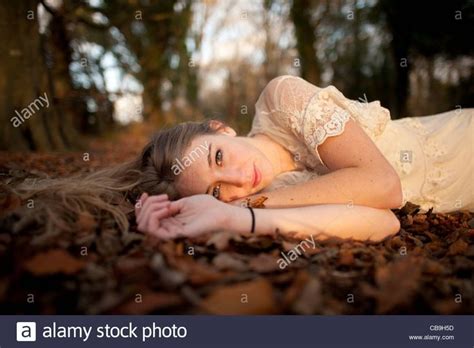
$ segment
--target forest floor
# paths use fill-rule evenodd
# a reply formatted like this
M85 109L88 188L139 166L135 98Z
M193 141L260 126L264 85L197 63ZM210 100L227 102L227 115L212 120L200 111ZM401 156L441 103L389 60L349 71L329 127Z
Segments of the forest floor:
M191 240L161 242L137 232L133 223L128 233L123 233L106 221L98 221L89 215L78 218L76 233L58 233L53 236L32 231L17 233L2 218L20 204L15 196L0 191L0 313L53 314L144 314L148 313L173 314L211 313L216 314L432 314L474 314L474 214L460 211L448 215L421 211L417 206L408 203L404 208L395 211L403 226L398 234L378 243L336 240L318 242L310 248L296 240L278 238L245 238L221 232ZM121 162L136 155L147 140L141 135L132 136L128 134L107 142L97 141L91 143L88 162L84 162L84 153L0 153L0 180L4 183L14 179L49 175L53 177L91 170ZM282 269L282 261L298 256Z

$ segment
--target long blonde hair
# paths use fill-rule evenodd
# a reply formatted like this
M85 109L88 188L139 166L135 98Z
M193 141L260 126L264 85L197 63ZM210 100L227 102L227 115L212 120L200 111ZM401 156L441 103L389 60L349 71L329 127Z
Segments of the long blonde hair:
M13 188L1 185L21 198L22 204L13 212L16 217L13 221L13 229L17 232L26 228L31 228L34 224L45 225L47 232L54 230L67 231L74 231L77 222L81 214L88 213L96 217L105 213L112 217L121 231L129 231L129 219L133 217L134 206L136 201L143 192L153 195L167 193L170 199L180 198L176 185L177 176L171 171L174 159L181 158L193 139L199 135L216 134L223 124L218 127L211 127L211 119L203 122L187 122L156 132L137 158L123 164L99 170L93 173L76 175L69 177L50 179L40 179L33 183L25 181ZM34 209L30 209L25 204L32 199L34 203Z

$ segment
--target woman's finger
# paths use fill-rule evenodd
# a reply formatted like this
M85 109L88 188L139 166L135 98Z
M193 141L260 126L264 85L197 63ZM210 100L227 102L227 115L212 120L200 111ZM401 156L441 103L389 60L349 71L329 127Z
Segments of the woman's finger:
M180 212L183 207L184 203L184 200L187 198L183 198L175 201L172 201L169 208L172 215L174 215Z
M143 232L151 232L150 222L155 220L159 221L159 219L163 218L170 215L168 209L169 203L163 203L154 206L150 211L146 212L142 212L138 221L137 220L138 225L138 229ZM158 215L157 212L162 212Z
M148 205L155 202L164 201L168 200L168 195L166 194L162 194L160 195L148 196L142 203L141 207L144 209Z
M159 203L152 204L148 210L146 212L142 210L136 219L138 225L139 224L143 221L141 220L147 219L147 216L151 213L155 211L165 207L169 205L169 202L157 202Z
M136 218L138 224L143 220L148 218L146 217L155 211L158 210L159 210L170 205L170 201L164 201L162 202L158 202L150 204L146 211L144 210L138 215L137 220Z
M145 216L150 209L150 206L160 202L169 202L168 197L166 194L162 194L164 195L152 196L148 197L143 205L142 204L141 210L138 216L137 215L138 219L141 215Z
M172 235L170 229L169 231L170 226L165 221L167 220L163 220L160 224L160 226L155 230L151 232L152 235L164 241L170 240L172 239Z
M161 220L170 216L169 209L168 207L165 207L151 213L149 218L148 221L147 231L152 232L152 231L156 231L159 227L161 223Z
M164 220L162 222L163 227L167 232L165 236L164 237L168 239L173 239L178 237L183 234L182 233L182 225L178 223L171 218Z

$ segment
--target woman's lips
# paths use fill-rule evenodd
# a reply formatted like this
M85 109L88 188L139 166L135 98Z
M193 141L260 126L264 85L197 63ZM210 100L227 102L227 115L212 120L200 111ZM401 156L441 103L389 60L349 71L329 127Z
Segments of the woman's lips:
M254 172L253 183L253 187L257 187L261 180L261 173L260 173L254 163Z

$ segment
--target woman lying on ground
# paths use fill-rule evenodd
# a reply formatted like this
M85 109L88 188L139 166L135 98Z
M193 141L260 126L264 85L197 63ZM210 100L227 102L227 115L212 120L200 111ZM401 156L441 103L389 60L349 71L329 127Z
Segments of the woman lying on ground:
M456 210L474 210L473 177L473 109L458 110L430 116L391 120L388 111L377 102L361 103L347 99L334 87L319 88L298 77L284 75L270 81L258 99L251 131L246 137L237 136L234 130L218 121L188 122L157 132L138 158L130 162L79 177L39 181L34 185L24 185L18 189L23 199L39 195L43 204L34 209L22 209L16 230L43 214L49 230L68 227L72 230L79 214L86 209L94 214L105 210L113 216L122 230L126 230L135 211L138 230L165 239L198 235L224 229L247 235L297 234L299 238L332 236L362 240L380 240L399 231L400 223L390 209L398 208L408 201L435 212L448 212ZM247 209L241 202L265 195L265 209Z
M225 229L238 233L264 235L295 233L302 238L313 235L370 240L380 240L399 231L400 223L390 209L399 208L407 201L441 212L474 208L472 150L474 109L460 110L430 116L390 120L389 112L377 102L359 103L346 99L335 87L319 88L298 77L285 75L274 79L265 87L256 104L256 112L250 133L245 137L236 136L236 132L219 121L180 124L170 129L158 132L143 152L142 163L144 176L141 186L143 193L135 209L138 229L164 239L189 236ZM266 196L265 209L248 209L242 205L243 198L254 198L260 195Z

